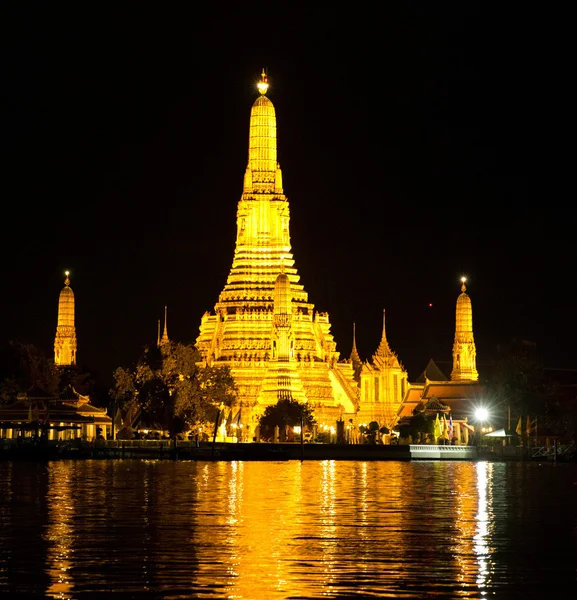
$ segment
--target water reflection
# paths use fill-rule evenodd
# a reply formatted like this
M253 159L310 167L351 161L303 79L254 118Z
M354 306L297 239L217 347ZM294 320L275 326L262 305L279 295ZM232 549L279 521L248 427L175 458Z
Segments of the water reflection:
M474 550L477 557L478 571L476 580L477 586L481 591L482 596L486 594L485 588L490 584L490 577L492 570L490 555L489 540L489 536L492 525L493 514L492 507L492 475L493 463L481 462L476 464L477 478L478 508L476 517L477 521L476 533L473 538L474 540Z
M0 462L0 593L15 592L49 598L74 599L101 593L154 598L300 598L385 596L399 598L445 597L449 598L518 597L549 597L558 586L556 598L574 597L577 548L577 466L426 461L418 462L296 461L271 463L106 460L98 461L63 461L45 464ZM545 552L539 555L539 568L548 572L547 594L527 549L550 548L550 535L564 554Z
M64 468L62 463L56 463L54 468L49 471L49 493L47 505L48 513L48 520L43 536L47 543L46 560L46 571L50 578L50 582L47 588L47 596L57 598L71 598L74 584L71 571L73 558L74 527L73 523L76 511L76 506L72 478L74 474L74 469Z

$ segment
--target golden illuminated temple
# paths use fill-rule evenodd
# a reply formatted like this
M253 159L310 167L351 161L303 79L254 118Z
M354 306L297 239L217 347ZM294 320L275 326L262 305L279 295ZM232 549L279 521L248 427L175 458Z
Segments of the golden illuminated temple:
M60 292L58 308L58 315L57 328L54 345L54 361L57 366L68 366L76 364L76 356L77 344L75 326L75 303L74 294L70 286L69 272L66 271L65 287Z
M371 360L362 363L356 348L355 334L353 332L353 347L351 355L351 359L361 391L358 418L359 423L366 424L374 421L391 430L397 422L398 418L397 414L409 387L408 374L397 355L391 348L387 339L385 324L385 313L383 309L383 322L381 339L378 347Z
M457 299L456 314L456 321L455 334L453 348L453 368L451 374L451 380L458 381L477 381L479 377L476 365L476 350L473 333L472 308L470 297L466 292L465 279L463 276L462 280L461 293Z
M289 203L283 191L281 170L277 160L276 116L274 106L267 96L268 82L264 69L258 87L260 95L252 105L250 119L248 163L244 177L243 192L237 208L237 235L232 267L212 314L207 312L202 318L196 345L208 365L229 365L236 382L243 411L243 421L253 432L258 418L267 405L276 404L279 399L288 398L309 403L313 408L318 423L333 423L340 418L353 418L358 408L358 389L350 362L340 360L332 334L328 314L316 311L301 283L292 254L289 229Z

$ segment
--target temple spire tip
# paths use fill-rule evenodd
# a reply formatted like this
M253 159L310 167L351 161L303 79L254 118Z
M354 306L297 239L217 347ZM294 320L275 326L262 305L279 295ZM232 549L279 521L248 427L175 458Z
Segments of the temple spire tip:
M461 278L462 285L461 286L461 291L464 292L466 291L466 287L465 282L466 282L466 278L467 277L463 276Z
M259 91L262 95L265 95L268 89L268 77L264 68L263 67L261 75L261 79L257 85L257 87Z
M70 285L70 281L69 276L70 272L68 271L69 270L65 271L65 282L64 282L66 286L68 286Z

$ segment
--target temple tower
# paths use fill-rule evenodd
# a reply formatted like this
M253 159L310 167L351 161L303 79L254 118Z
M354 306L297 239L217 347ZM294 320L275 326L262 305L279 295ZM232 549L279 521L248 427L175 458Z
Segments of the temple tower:
M76 364L76 360L77 342L75 328L75 303L74 294L70 286L69 271L66 271L65 286L61 291L59 296L57 328L54 345L54 361L57 366L68 366Z
M378 347L371 361L363 364L360 375L361 383L361 397L358 418L359 422L366 423L377 421L380 425L391 429L397 421L397 413L408 387L408 373L400 362L396 353L391 350L386 333L385 312L383 308L382 336Z
M355 413L358 391L349 362L340 362L327 313L316 313L300 280L292 253L289 230L289 203L283 191L281 170L277 158L276 114L274 106L267 96L268 79L264 69L258 87L260 94L251 107L247 167L244 175L243 190L237 209L237 235L231 270L212 314L207 312L202 318L196 345L208 365L229 365L235 379L243 406L251 407L251 422L246 424L252 428L267 404L278 402L278 389L312 405L320 425L325 418L331 426L343 413ZM282 371L281 383L274 377Z
M465 277L461 277L461 293L457 299L456 310L456 322L455 335L453 347L453 368L451 374L451 380L456 381L478 381L478 374L476 366L476 349L473 336L472 307L470 297L466 294Z

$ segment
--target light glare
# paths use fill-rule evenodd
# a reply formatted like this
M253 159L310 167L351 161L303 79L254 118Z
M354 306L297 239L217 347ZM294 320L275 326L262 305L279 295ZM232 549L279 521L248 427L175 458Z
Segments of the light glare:
M475 411L475 416L478 421L486 421L489 415L487 408L482 408L477 408Z

